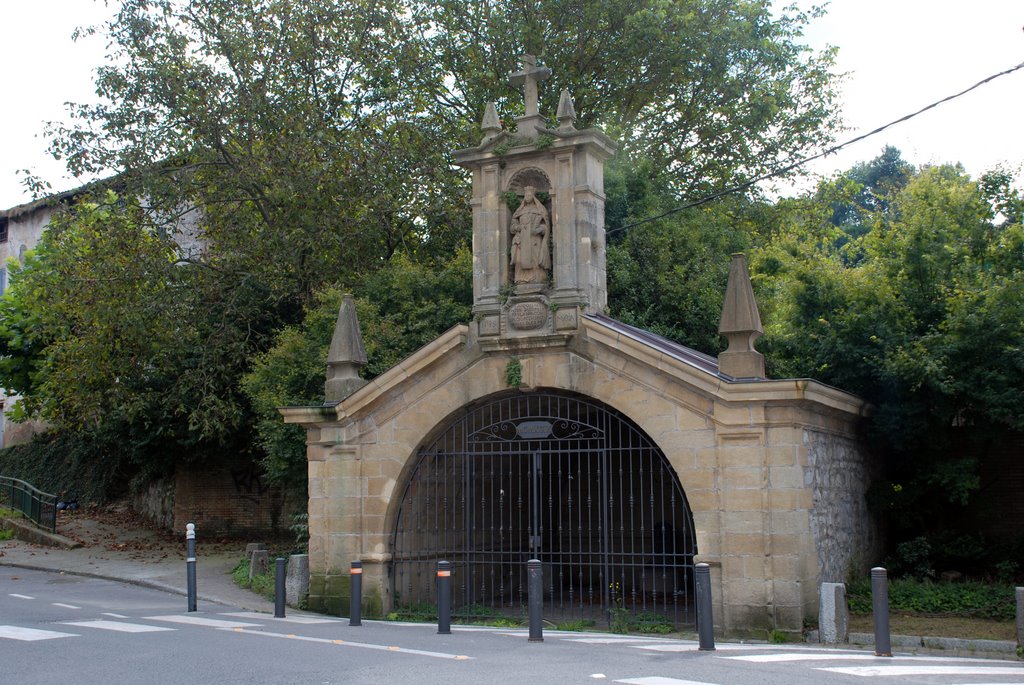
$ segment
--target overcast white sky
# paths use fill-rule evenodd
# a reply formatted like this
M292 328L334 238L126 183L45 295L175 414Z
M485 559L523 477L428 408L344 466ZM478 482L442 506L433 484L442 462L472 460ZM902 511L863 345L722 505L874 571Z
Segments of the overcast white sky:
M833 0L827 15L813 23L806 38L813 47L839 46L839 70L849 74L843 88L843 111L849 130L841 140L870 130L1024 61L1024 1L1015 0ZM72 188L87 180L68 178L61 164L45 155L44 121L66 118L65 101L88 101L93 97L92 70L103 62L104 41L95 38L73 43L70 37L76 26L99 22L114 11L99 0L0 0L0 23L4 36L0 61L0 92L5 96L0 112L0 208L8 208L31 200L20 184L18 170L27 168L49 180L55 192ZM961 162L974 175L1001 163L1017 168L1024 162L1024 68L812 166L816 173L828 175L875 156L886 143L900 148L908 160L915 163Z

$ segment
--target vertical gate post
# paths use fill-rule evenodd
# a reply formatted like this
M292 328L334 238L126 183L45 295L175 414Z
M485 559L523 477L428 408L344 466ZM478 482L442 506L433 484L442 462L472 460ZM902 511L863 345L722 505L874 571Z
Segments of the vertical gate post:
M450 624L451 620L451 563L445 560L437 561L437 582L438 604L438 634L451 634Z
M1019 647L1024 646L1024 587L1015 587L1016 609L1016 621L1017 643Z
M186 526L186 545L187 597L187 612L197 612L196 565L196 551L195 524L190 522Z
M881 567L871 568L872 607L873 613L875 656L892 657L890 634L887 574L886 569Z
M699 651L715 651L712 605L710 566L706 563L698 563L695 567L695 586L699 647Z
M361 560L355 560L351 562L350 573L350 615L349 626L361 626L362 565Z
M542 562L537 559L530 559L527 563L528 585L529 638L528 642L543 642L543 628L542 624L543 602L543 573Z

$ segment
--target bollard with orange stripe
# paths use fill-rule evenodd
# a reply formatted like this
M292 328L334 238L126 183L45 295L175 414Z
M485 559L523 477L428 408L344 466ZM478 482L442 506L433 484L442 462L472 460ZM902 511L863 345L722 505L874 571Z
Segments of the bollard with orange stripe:
M349 626L361 626L361 608L362 564L361 560L355 560L351 562L350 575L350 617Z
M442 559L437 564L438 621L438 634L451 634L450 624L451 620L451 563Z

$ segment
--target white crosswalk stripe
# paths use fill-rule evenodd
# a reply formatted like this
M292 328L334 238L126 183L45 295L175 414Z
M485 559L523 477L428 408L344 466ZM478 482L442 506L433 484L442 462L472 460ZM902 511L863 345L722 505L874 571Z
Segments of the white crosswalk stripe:
M14 593L9 593L9 596L20 599L30 600L34 600L35 597L22 594Z
M268 614L255 612L230 612L219 615L224 616L260 620L271 620L299 624L318 624L345 623L340 619L301 615L287 616L283 618L276 618Z
M1000 675L1011 675L1024 676L1024 667L995 667L973 666L937 666L922 664L900 665L818 668L817 670L863 677L894 677L914 675L966 675L977 676Z
M161 632L177 630L174 628L131 623L118 621L96 620L90 621L63 622L62 624L77 627L93 628L103 630L130 633Z
M260 624L236 621L230 621L219 619L207 618L202 616L170 615L156 616L144 617L144 620L150 620L203 626L228 629L239 628L262 627Z
M0 625L0 639L9 639L23 641L35 641L46 640L70 637L78 637L77 634L27 628L9 625Z
M613 682L624 683L631 685L716 685L704 682L685 680L660 676L648 676L644 677L617 680Z
M53 606L70 609L74 609L77 610L82 608L79 606L68 604L57 602L53 602L52 605Z

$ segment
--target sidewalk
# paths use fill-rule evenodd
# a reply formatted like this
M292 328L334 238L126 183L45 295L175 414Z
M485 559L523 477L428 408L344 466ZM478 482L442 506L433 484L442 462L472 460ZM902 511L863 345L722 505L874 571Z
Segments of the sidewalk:
M170 535L144 526L128 515L106 512L80 511L59 516L57 534L81 544L73 550L34 544L14 539L0 543L0 566L57 572L103 578L149 587L187 596L184 532L176 542ZM199 602L211 602L254 611L273 613L274 603L234 584L230 572L245 555L245 542L203 541L201 531L197 531L197 598Z
M58 522L57 533L82 545L74 549L63 549L14 540L0 542L0 566L57 572L97 577L149 587L187 596L184 532L176 541L171 535L143 526L133 516L85 511L61 516ZM197 531L197 595L200 611L205 601L257 612L274 613L274 603L254 593L238 587L232 580L231 571L245 555L246 541L203 541L202 531ZM892 646L913 652L942 653L952 656L968 656L1013 657L1016 647L1012 642L892 635ZM850 634L850 648L864 647L873 644L873 634Z

